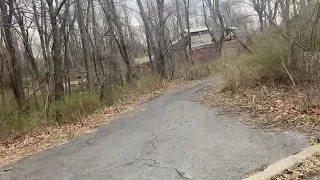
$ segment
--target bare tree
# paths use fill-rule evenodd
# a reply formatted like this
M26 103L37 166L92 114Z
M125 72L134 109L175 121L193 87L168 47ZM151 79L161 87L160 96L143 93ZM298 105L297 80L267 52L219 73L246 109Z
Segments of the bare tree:
M190 26L190 20L189 13L190 1L188 0L183 0L184 4L185 16L186 25L188 33L188 44L190 59L193 64L192 55L191 39Z
M95 82L94 71L94 67L91 54L89 41L88 37L88 33L87 33L84 21L83 9L82 8L80 0L76 0L77 11L78 21L80 31L80 35L83 49L83 52L85 64L86 65L87 77L88 87L90 91L93 91Z
M132 64L131 59L128 52L128 47L126 44L123 31L118 13L115 6L114 0L107 0L112 14L111 15L116 28L118 33L118 37L117 39L116 35L113 35L116 41L123 59L126 65L127 70L128 70L127 74L127 78L129 82L132 82L132 74L133 76Z
M4 82L4 60L2 56L3 55L0 55L1 59L0 72L0 85L1 97L1 101L2 105L5 105L5 97Z
M213 43L215 44L218 55L219 57L221 54L221 52L225 38L224 33L224 20L221 13L220 6L220 1L218 0L214 0L214 2L211 2L211 0L206 0L210 13L211 17L210 20L208 20L205 9L205 4L204 0L201 2L203 3L203 7L205 22L206 25L212 38ZM217 19L216 19L218 16L218 22ZM208 24L211 23L210 25Z
M267 5L268 9L268 17L269 25L272 26L270 25L275 25L274 19L275 21L275 15L273 15L277 13L277 11L278 1L275 2L275 5L273 9L272 10L271 4L271 0L266 0Z
M307 9L307 5L306 0L301 0L299 1L300 3L300 13L305 13Z
M219 20L220 30L220 39L218 45L218 53L220 56L221 52L225 38L224 29L224 20L221 13L220 6L220 0L215 0L215 10Z
M71 83L69 74L70 72L69 65L71 60L70 49L69 45L70 43L69 37L71 25L74 23L69 21L71 20L69 9L70 9L70 0L67 0L65 4L65 11L63 14L63 21L61 27L62 34L64 38L64 73L65 85L66 93L70 95L71 95ZM67 32L67 27L70 30L68 31Z
M180 34L181 38L184 38L184 29L182 20L181 16L180 7L180 0L175 0L175 4L177 20L179 26ZM185 0L184 1L184 2L186 5Z
M94 42L94 47L97 59L97 61L100 71L100 79L102 80L104 78L105 74L104 70L103 63L105 59L103 56L102 50L102 46L100 45L104 42L101 40L101 36L99 34L98 29L99 27L97 22L96 19L95 7L93 3L93 0L91 0L91 4L92 18L92 27Z
M19 26L23 41L24 47L25 45L25 50L27 54L27 56L30 62L35 75L37 80L40 80L40 75L34 54L32 49L31 44L29 41L28 33L28 29L25 29L25 27L23 17L25 16L22 11L21 9L15 1L16 11L18 12L13 11L15 17Z
M137 3L139 7L141 16L144 24L145 32L147 43L148 53L149 59L153 68L153 69L157 69L155 61L156 62L158 61L157 57L157 51L156 47L153 33L149 25L148 18L144 10L144 8L141 2L141 0L137 0ZM154 60L153 62L152 56L152 52L154 56Z
M54 75L54 92L55 100L59 101L63 99L64 97L63 74L61 53L62 47L60 33L59 34L58 18L57 18L60 11L64 2L58 6L56 3L57 8L55 10L53 0L46 0L49 8L49 15L51 23L52 30L51 34L52 34L53 41L52 43L53 55Z
M13 90L14 96L18 105L22 110L23 106L23 103L25 99L25 95L23 86L22 81L20 65L20 63L17 57L17 51L15 46L14 45L14 39L12 33L12 22L14 7L14 0L9 0L5 2L4 0L0 1L0 6L2 17L2 24L5 37L5 43L10 57L11 63L11 68L12 72L10 72L11 85ZM7 6L6 4L8 4L8 8Z
M254 9L257 13L258 14L259 22L260 26L259 27L261 33L264 29L264 19L263 21L265 11L266 9L266 0L252 0L252 2Z
M169 78L169 79L173 78L173 73L174 73L172 65L171 60L168 53L167 46L166 38L165 33L165 28L164 9L164 0L157 0L157 12L159 20L158 33L158 43L159 61L157 62L158 68L159 71L162 76L162 77Z

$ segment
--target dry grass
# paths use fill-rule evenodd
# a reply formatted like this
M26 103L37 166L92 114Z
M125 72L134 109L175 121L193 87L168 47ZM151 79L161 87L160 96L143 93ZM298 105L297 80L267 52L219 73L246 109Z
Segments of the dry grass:
M316 154L309 158L308 158L302 162L297 164L290 168L286 170L281 174L276 176L271 179L274 180L303 180L308 179L308 177L319 175L320 175L320 154Z
M261 128L280 128L284 130L299 130L308 134L313 138L320 138L320 109L316 106L305 112L305 95L292 90L284 89L267 88L266 86L259 87L248 89L240 89L235 93L228 91L222 91L219 89L214 89L206 92L203 98L206 104L219 107L228 112L242 115L244 121L247 123L258 126Z
M218 106L223 108L228 111L243 115L249 123L265 128L281 128L285 130L297 129L308 134L313 137L320 138L320 90L319 83L320 75L317 70L320 66L318 53L301 53L297 50L293 53L286 39L284 39L279 31L273 28L269 28L253 37L251 47L252 53L237 55L230 53L225 53L219 60L219 70L223 73L224 82L219 89L215 89L208 92L204 97L205 101L210 105Z
M306 96L302 90L299 92L286 88L269 88L265 86L261 86L259 87L244 89L238 89L236 93L229 91L224 91L218 88L210 90L203 95L204 102L208 105L221 108L222 113L225 113L238 116L245 123L263 129L277 129L285 131L290 130L297 130L305 133L310 136L310 139L316 143L320 143L320 110L319 106L312 106L307 112L305 108ZM313 156L285 171L280 175L273 178L273 180L303 180L314 175L320 175L320 153ZM313 97L318 97L320 96L313 95ZM317 94L320 95L319 91Z
M92 114L85 114L76 121L72 123L66 123L60 126L48 125L39 126L23 136L20 136L8 142L2 142L0 145L0 167L14 162L22 158L39 152L45 149L62 145L79 136L95 132L96 128L104 124L108 123L113 119L125 112L133 111L140 105L149 100L158 96L163 92L172 90L188 82L186 81L170 81L172 82L163 81L161 86L152 89L152 91L138 93L136 92L129 95L124 99L111 106L102 108L94 113Z

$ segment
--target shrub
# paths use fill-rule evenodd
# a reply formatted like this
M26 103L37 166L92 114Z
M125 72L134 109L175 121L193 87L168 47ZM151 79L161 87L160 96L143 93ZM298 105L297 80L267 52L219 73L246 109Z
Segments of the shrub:
M140 94L144 94L152 92L159 89L163 88L163 83L161 78L158 74L150 73L152 72L148 73L142 73L138 74L138 78L134 80L133 81L132 83L128 83L124 85L121 86L116 84L112 84L106 85L105 89L104 87L105 94L108 94L102 100L105 104L110 106L111 105L125 101L130 101L135 95Z
M3 122L0 126L0 139L11 139L15 137L23 135L31 131L35 128L42 125L55 124L57 123L56 119L57 111L61 117L58 123L70 123L78 120L84 115L89 114L93 112L100 107L101 103L96 95L83 92L77 92L79 93L74 93L70 96L66 96L64 101L58 102L51 104L47 115L43 107L40 107L40 110L35 108L34 100L30 100L29 105L29 112L21 112L16 109L16 104L11 101L7 101L7 105L0 105L0 118Z
M12 95L7 97L7 105L0 105L0 120L4 120L0 127L0 141L5 139L9 140L16 137L21 136L31 131L40 126L45 125L72 123L80 120L84 116L93 112L104 105L111 106L111 105L127 103L134 101L136 97L159 90L165 87L166 80L162 79L160 75L150 72L142 72L136 76L132 83L127 83L124 85L118 85L114 83L106 84L103 90L105 96L101 99L97 93L89 93L84 90L84 86L78 86L72 89L72 92L70 96L66 95L63 101L51 103L47 112L44 107L45 97L40 93L36 94L38 101L37 106L33 97L28 100L28 111L22 112L18 111L16 103L11 99L13 99ZM179 78L186 77L186 79L191 80L206 77L211 74L210 69L208 64L195 64L194 66L188 65L181 65L180 74Z
M214 64L214 61L205 62L201 62L198 60L194 60L194 64L192 65L189 63L181 63L177 65L176 69L175 78L179 78L187 80L196 80L204 78L209 76L213 74L212 70L212 64Z
M250 87L255 86L262 83L273 83L277 81L284 81L288 80L288 76L286 72L284 67L287 67L289 63L289 46L285 39L281 37L279 33L273 29L269 29L255 37L251 48L254 52L247 54L235 55L225 54L218 60L219 62L220 69L226 79L226 84L225 88L229 90L235 91L241 87Z
M55 122L56 118L59 124L64 123L69 123L72 121L76 121L84 115L92 113L99 107L101 106L100 100L96 94L91 94L87 92L80 92L78 93L74 93L70 96L65 97L64 101L54 103L51 107L49 113L47 117L48 117L49 122ZM61 117L57 119L57 115L61 116Z

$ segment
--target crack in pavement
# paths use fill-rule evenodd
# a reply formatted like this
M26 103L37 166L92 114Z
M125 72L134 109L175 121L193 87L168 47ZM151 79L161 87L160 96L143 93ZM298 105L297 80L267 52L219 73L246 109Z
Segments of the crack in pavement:
M173 131L176 130L181 127L183 123L182 122L179 124L180 125L176 127L169 130L169 131Z
M34 156L20 161L12 165L12 171L2 175L0 169L0 179L6 180L15 179L24 179L28 180L39 179L46 179L50 180L61 179L113 179L117 180L126 179L138 180L143 179L157 180L168 179L188 180L211 179L227 180L232 179L241 179L248 173L252 174L255 169L265 164L269 164L296 152L308 143L307 138L297 132L290 132L280 133L254 129L246 124L238 121L238 117L219 116L220 109L205 106L201 103L192 101L191 96L199 98L201 93L199 89L203 88L210 84L216 84L216 78L212 83L208 81L192 88L186 88L174 96L169 93L140 107L142 108L127 119L128 113L122 115L111 123L98 129L95 133L79 138L72 142L59 148L47 150ZM59 160L65 163L60 165Z
M137 155L139 156L132 161L117 167L118 168L126 166L130 166L134 164L139 161L141 162L141 161L146 165L150 167L160 168L165 169L171 170L177 173L180 178L185 179L190 179L191 177L190 175L183 171L182 171L175 167L161 165L156 159L150 158L146 158L142 155L145 149L144 147L141 152ZM154 149L146 154L144 155L149 155L156 150L157 150L158 146L156 144L163 141L159 141L157 134L156 135L155 130L152 134L154 142L150 146Z
M139 153L139 159L140 159L147 165L151 167L161 168L174 170L174 171L178 173L179 177L183 178L184 179L190 179L189 175L186 173L182 171L177 168L173 167L160 165L161 164L154 159L150 158L145 158L142 156L140 155L143 153L144 149ZM155 138L155 141L152 143L153 151L150 152L146 155L148 155L155 151L158 147L159 146L156 146L156 143L162 142L160 141L159 140L157 135L154 130L152 134ZM151 162L150 161L154 163L152 164L148 163ZM182 126L182 123L181 124Z
M192 120L184 120L186 121L180 122L178 126L171 129L168 131L173 131L179 129L183 124L188 123L194 121ZM181 119L183 118L182 116ZM176 121L178 121L177 119Z
M185 179L190 179L191 177L190 175L182 171L177 168L169 166L165 166L161 165L156 160L152 159L147 159L150 160L154 160L152 161L156 164L149 164L148 162L144 161L145 164L151 167L153 167L167 169L175 171L179 176L180 178Z
M167 166L160 165L160 163L156 161L157 160L151 158L147 159L141 156L141 153L139 153L139 158L147 165L151 167L154 167L159 168L172 170L176 172L179 176L181 178L186 179L190 179L191 177L190 175L182 171L175 167ZM154 163L155 164L151 164L147 161L150 161Z

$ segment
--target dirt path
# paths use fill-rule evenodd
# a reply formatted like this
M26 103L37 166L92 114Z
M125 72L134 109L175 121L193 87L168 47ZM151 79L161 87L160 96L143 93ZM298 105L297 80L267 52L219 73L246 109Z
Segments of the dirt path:
M234 117L228 117L220 115L217 109L207 107L198 102L195 96L203 90L217 84L218 79L204 80L196 85L188 86L178 91L166 94L141 106L137 112L126 114L101 128L94 134L82 137L61 147L50 149L28 158L23 159L12 165L2 168L10 171L3 171L0 175L0 179L7 180L11 179L40 180L60 179L69 180L99 179L126 180L157 179L161 180L182 179L202 179L237 180L255 172L265 166L295 153L307 145L307 138L296 132L288 132L266 131L255 129L243 124Z

